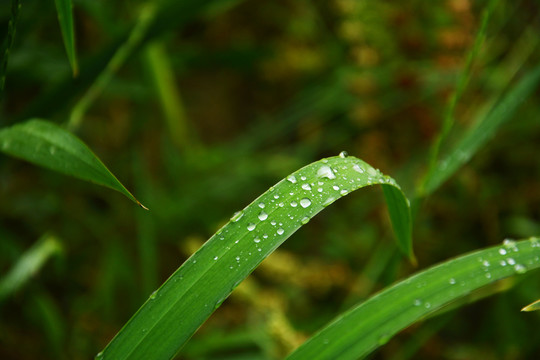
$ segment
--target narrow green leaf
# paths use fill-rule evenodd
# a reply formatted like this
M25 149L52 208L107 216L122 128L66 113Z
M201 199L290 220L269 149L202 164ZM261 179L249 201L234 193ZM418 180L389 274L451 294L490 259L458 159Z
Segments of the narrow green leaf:
M11 9L10 18L8 24L6 36L4 40L0 49L1 60L0 63L0 98L2 97L5 86L6 74L7 72L8 60L10 52L14 39L16 31L16 26L19 15L19 12L21 5L19 0L11 0Z
M423 193L428 195L435 190L457 170L463 165L493 136L499 127L511 118L517 108L535 89L540 79L540 66L524 75L520 82L504 96L504 98L475 126L468 131L454 149L441 161L437 165L436 170L429 175L425 182Z
M179 89L176 83L174 71L164 44L160 41L155 41L148 44L144 53L147 67L161 105L171 138L181 151L192 151L200 146L200 145L187 116L184 109L183 102Z
M540 310L540 300L538 300L524 307L521 311L528 312Z
M22 286L36 274L51 256L57 253L61 250L61 244L55 236L48 234L46 234L39 239L35 244L22 255L10 271L0 281L0 300L1 300L18 290Z
M64 43L69 62L73 72L73 76L77 76L78 72L78 65L76 53L74 27L72 5L72 0L55 0L58 18Z
M396 333L453 301L462 297L473 291L503 278L517 274L521 274L540 267L540 238L532 238L518 242L506 240L502 245L478 251L453 259L419 273L384 290L338 318L295 350L287 359L294 360L336 359L344 360L362 358L385 343Z
M118 180L99 159L84 143L71 133L56 125L49 122L37 119L33 119L26 122L9 127L0 130L0 151L50 169L104 186L111 188L123 194L142 207L146 209Z
M498 0L491 0L488 5L484 8L480 27L476 35L474 43L472 47L469 51L463 68L457 82L456 87L451 96L448 104L445 110L443 121L442 128L435 140L431 150L430 163L430 171L433 171L436 167L440 146L450 131L454 123L454 117L453 115L459 99L460 99L471 77L472 67L474 61L479 52L480 48L484 41L489 20Z
M385 187L399 188L394 180L359 159L342 155L313 163L297 171L278 183L236 215L180 267L147 301L116 336L98 357L117 359L171 359L208 317L227 298L234 288L254 270L256 266L297 230L327 206L350 192L369 185L381 184ZM400 216L404 216L395 227L401 249L410 249L410 214L403 193L398 190L390 193L389 207L406 207L391 210L393 222Z

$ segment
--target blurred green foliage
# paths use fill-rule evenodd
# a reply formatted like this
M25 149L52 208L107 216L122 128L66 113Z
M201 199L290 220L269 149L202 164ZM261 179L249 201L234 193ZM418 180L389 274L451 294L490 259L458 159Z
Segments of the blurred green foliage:
M311 161L346 150L395 177L412 198L429 162L429 148L441 128L445 112L479 28L482 12L489 2L468 0L383 2L352 0L313 1L163 0L151 3L73 0L79 74L74 78L65 52L54 1L24 1L14 22L13 0L0 5L0 35L6 78L0 113L0 128L37 116L66 125L76 109L84 109L73 129L151 211L145 213L117 193L0 155L0 268L4 276L44 233L53 232L61 243L62 256L50 259L31 281L0 304L0 359L86 359L97 354L155 288L232 215L281 178ZM413 271L396 250L381 195L371 189L361 196L342 200L300 230L245 281L199 331L184 350L184 359L253 359L280 358L342 310ZM538 235L540 231L540 130L538 89L484 148L448 182L419 205L414 231L415 251L421 268L462 253L500 242L503 238ZM510 279L471 296L470 300L504 290L509 291L430 319L401 333L373 355L372 359L537 359L539 313L518 313L523 306L540 297L537 272L517 281ZM486 27L485 39L472 63L465 88L454 111L454 125L441 147L442 153L460 140L464 132L540 61L538 42L540 6L536 0L499 0Z

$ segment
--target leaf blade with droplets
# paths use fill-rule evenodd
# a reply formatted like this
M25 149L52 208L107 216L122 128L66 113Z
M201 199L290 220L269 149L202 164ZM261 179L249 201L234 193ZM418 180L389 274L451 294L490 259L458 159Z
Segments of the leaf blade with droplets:
M50 169L110 188L121 193L142 207L145 208L124 186L108 169L90 149L78 138L68 131L52 123L38 119L33 119L26 122L0 129L0 151L10 155Z
M532 238L522 241L505 241L503 245L497 246L467 254L448 261L421 272L384 290L340 316L308 340L288 356L287 360L327 360L336 359L345 360L362 358L385 343L398 332L417 321L435 312L442 307L484 286L506 277L527 272L540 267L540 238Z
M379 184L399 189L394 180L382 174L364 162L353 157L342 156L325 159L311 164L295 172L278 183L237 214L193 255L155 292L100 354L103 358L128 359L170 359L242 280L248 276L256 267L263 260L298 229L331 203L353 191L366 186ZM398 242L410 241L410 211L404 195L399 190L392 195L404 197L401 201L390 202L388 206L404 206L404 209L395 210L391 220L395 221L395 216L407 216L397 228ZM402 249L413 249L405 244ZM407 255L412 258L412 250Z

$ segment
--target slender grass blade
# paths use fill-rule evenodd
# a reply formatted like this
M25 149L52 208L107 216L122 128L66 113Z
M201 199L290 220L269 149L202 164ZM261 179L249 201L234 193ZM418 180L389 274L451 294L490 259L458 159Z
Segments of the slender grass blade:
M287 359L294 360L337 359L341 360L362 358L385 343L396 333L453 301L462 297L477 289L501 279L518 274L522 274L540 267L540 238L532 238L518 242L506 241L501 245L478 251L453 259L419 273L386 289L339 317L292 353Z
M16 30L16 26L19 15L19 12L21 5L19 0L11 0L11 10L10 19L8 23L7 33L5 38L0 49L1 58L0 65L0 100L2 97L5 86L6 76L9 56L11 48L13 44L14 39Z
M60 252L62 248L60 243L56 237L47 233L39 239L35 244L22 255L13 267L0 281L0 301L19 289L39 271L50 257Z
M77 76L78 72L78 65L75 43L74 20L73 22L72 0L55 0L58 18L63 39L68 59L73 72L73 76Z
M494 106L484 119L480 121L463 136L461 140L453 150L443 159L437 165L436 170L432 172L426 180L423 192L426 195L431 193L436 189L451 176L475 154L488 140L493 137L498 128L507 121L510 120L520 104L535 90L540 79L540 67L536 67L535 69L524 75L521 81L512 89L508 92L498 104Z
M235 287L253 271L261 262L298 229L326 207L335 201L353 191L366 186L380 184L384 187L394 187L396 191L387 191L388 207L405 207L391 210L391 217L401 249L412 259L410 229L410 214L407 201L394 181L358 158L342 156L327 158L309 165L295 172L272 187L244 209L233 216L231 220L213 236L194 254L151 296L98 357L105 359L171 359L201 325L229 295Z

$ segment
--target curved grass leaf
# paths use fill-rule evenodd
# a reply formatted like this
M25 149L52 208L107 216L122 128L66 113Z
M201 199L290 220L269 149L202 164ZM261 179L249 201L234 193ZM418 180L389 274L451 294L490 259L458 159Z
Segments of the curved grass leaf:
M540 267L540 238L532 238L518 242L507 240L501 245L478 251L453 259L419 273L384 290L338 318L292 353L287 359L293 360L338 359L342 360L362 358L389 340L393 335L427 315L481 287L512 275L521 274Z
M538 67L527 74L524 74L523 78L513 89L509 91L499 103L475 126L468 131L454 149L442 160L437 165L429 174L424 183L423 190L424 195L430 194L452 175L474 155L495 133L500 126L510 119L520 104L535 90L540 79L540 67Z
M538 300L524 307L521 311L529 312L534 311L540 310L540 300Z
M118 180L99 159L84 143L71 133L56 125L49 122L37 119L33 119L26 122L9 127L0 130L0 151L50 169L104 186L120 192L139 205L146 209Z
M69 62L73 72L73 76L77 76L78 72L78 65L75 46L75 42L74 27L73 19L72 2L71 0L55 0L58 18L65 47Z
M37 273L49 258L62 250L61 244L55 236L47 234L42 236L33 246L22 255L7 275L0 280L0 301L19 289L22 286L33 276Z
M410 215L407 201L393 180L359 159L342 155L313 163L297 171L278 183L237 214L180 267L146 302L97 358L107 359L171 359L191 336L242 280L246 278L264 259L297 230L325 207L354 190L370 185L381 184L384 188L400 248L412 259L411 242Z

